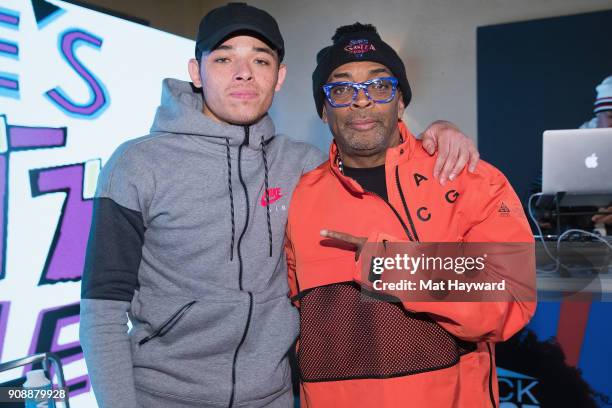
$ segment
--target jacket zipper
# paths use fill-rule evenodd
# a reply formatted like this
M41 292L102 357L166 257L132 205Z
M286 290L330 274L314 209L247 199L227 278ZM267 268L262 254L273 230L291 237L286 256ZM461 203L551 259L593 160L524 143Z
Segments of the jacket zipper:
M369 191L367 192L379 198L386 203L388 207L392 210L394 214L400 223L405 233L410 241L420 242L418 235L411 216L401 187L398 168L396 164L395 171L395 177L396 183L401 199L403 207L409 221L411 228L409 229L395 208L390 202L374 192Z
M241 254L241 243L247 229L249 220L250 212L248 190L243 178L241 170L241 161L242 149L244 146L249 144L249 126L244 126L244 130L245 136L243 142L239 147L238 156L238 175L245 194L246 208L246 214L244 227L239 237L237 245L237 252L239 263L239 290L243 292L243 260ZM236 367L238 354L240 349L246 338L250 324L253 305L253 297L251 292L247 292L249 296L249 307L246 325L241 339L234 353L232 365L232 385L229 404L229 408L233 407L235 398L236 378Z
M137 343L141 346L153 339L157 337L162 337L166 335L184 316L188 311L197 301L191 301L180 308L174 313L155 330L151 334L144 338Z
M492 405L493 408L497 408L493 391L493 358L490 345L487 341L486 343L489 355L490 366L489 371L489 394Z
M396 165L395 170L395 175L396 183L401 199L403 207L409 222L414 235L415 241L420 242L414 223L409 210L407 204L406 200L404 196L400 181L399 171L399 167L400 166Z
M405 233L410 241L414 241L414 239L409 229L393 205L388 201L376 193L375 192L367 191L368 193L373 195L377 197L383 201L392 211L395 216L400 223Z

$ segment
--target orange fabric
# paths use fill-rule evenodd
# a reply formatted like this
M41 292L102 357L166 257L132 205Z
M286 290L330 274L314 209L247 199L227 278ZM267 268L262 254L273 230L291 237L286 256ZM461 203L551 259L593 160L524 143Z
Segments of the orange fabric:
M477 350L461 356L458 364L443 369L385 379L348 379L337 381L301 382L301 407L389 407L404 406L427 407L491 407L492 399L498 400L497 383L494 367L494 342L507 339L523 327L535 312L535 302L463 302L403 302L408 311L427 313L435 322L460 339L477 342ZM443 186L432 176L436 156L429 156L401 121L399 127L404 140L402 144L386 151L386 172L388 200L402 219L410 235L418 235L419 242L533 242L533 237L519 200L507 180L500 171L484 161L480 161L474 174L463 170L455 180ZM359 279L361 266L355 262L354 251L329 244L320 234L321 229L334 230L377 241L384 237L395 242L411 240L390 207L378 196L366 192L353 180L341 174L335 162L336 146L332 143L329 161L303 176L293 194L288 218L286 248L290 294L291 298L310 288ZM397 174L410 216L406 214L398 186ZM501 203L508 211L500 214Z

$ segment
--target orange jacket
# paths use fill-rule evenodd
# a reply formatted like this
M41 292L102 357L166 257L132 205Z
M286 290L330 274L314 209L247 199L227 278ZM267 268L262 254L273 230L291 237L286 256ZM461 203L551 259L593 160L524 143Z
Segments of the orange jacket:
M535 312L535 302L414 302L392 303L363 301L359 296L358 284L360 273L354 252L328 243L320 234L321 229L334 230L379 241L381 237L395 237L394 241L447 242L533 242L533 237L517 196L501 171L480 160L475 173L464 171L453 181L442 186L432 177L436 156L429 156L401 121L398 126L405 142L387 151L385 166L388 202L373 193L366 192L353 180L341 174L335 161L337 147L332 143L329 161L303 176L293 194L288 218L286 248L289 276L290 295L299 308L301 329L297 352L300 371L302 407L318 408L363 407L498 407L498 393L493 342L507 339L523 327Z

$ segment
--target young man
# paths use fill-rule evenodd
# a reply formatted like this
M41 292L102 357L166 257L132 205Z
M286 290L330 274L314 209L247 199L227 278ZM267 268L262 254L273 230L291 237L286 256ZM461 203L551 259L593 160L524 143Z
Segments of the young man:
M196 59L189 61L189 72L193 84L172 79L164 79L162 100L149 135L121 145L105 166L99 182L85 273L83 278L81 312L81 340L94 392L101 408L151 408L243 406L256 407L291 407L293 403L287 353L298 332L297 313L288 300L283 244L289 199L300 176L322 162L322 154L314 147L277 135L267 111L285 79L284 43L275 20L268 13L242 3L232 3L209 12L201 21L196 46ZM452 171L461 155L463 167L472 148L465 144L466 138L447 124L425 135L431 145L447 146L448 152L463 147L443 170ZM127 313L133 326L128 334Z
M525 258L520 257L525 276L534 277L534 265L530 265L533 237L519 201L505 177L491 165L480 161L475 173L463 172L443 187L433 179L435 157L426 154L400 118L412 96L403 63L393 49L380 38L373 26L357 24L338 28L332 44L319 52L313 78L313 93L319 115L329 126L334 138L327 162L302 177L294 192L289 213L286 246L291 297L300 310L300 332L297 357L300 371L302 407L316 408L337 407L496 407L498 398L493 342L507 339L526 324L534 312L535 304L527 298L503 302L405 302L364 301L360 294L362 286L370 287L368 278L363 279L361 265L371 263L366 259L355 260L365 243L424 242L472 242L525 243ZM503 268L503 263L498 273L514 273Z

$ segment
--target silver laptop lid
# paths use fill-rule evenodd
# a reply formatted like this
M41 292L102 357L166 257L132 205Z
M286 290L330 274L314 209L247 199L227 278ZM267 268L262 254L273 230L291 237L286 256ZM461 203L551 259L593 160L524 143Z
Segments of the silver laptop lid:
M542 192L552 194L559 192L582 194L612 194L612 128L593 129L551 130L543 132Z

